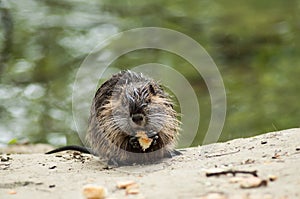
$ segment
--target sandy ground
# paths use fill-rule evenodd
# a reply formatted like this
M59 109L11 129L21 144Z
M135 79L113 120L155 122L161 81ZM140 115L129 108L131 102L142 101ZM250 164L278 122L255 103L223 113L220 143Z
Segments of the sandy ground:
M41 153L0 155L0 199L21 198L52 198L83 198L82 191L83 187L88 184L101 185L107 189L107 198L210 198L220 199L229 198L300 198L300 128L269 133L255 137L235 140L224 143L220 143L180 150L184 154L154 165L108 168L95 157L72 152L67 152L51 155L45 155ZM132 180L138 184L138 194L126 194L125 190L116 188L117 182ZM254 179L259 183L254 183L252 174L236 174L235 179L231 174L207 177L207 172L230 171L257 171L258 178ZM11 149L0 149L2 153ZM251 186L244 189L240 186Z

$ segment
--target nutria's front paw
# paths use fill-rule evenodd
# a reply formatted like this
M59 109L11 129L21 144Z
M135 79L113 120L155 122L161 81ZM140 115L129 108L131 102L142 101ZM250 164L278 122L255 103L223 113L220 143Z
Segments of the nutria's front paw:
M129 144L133 147L131 148L135 148L135 149L139 148L139 143L137 137L133 136L131 136L129 140Z

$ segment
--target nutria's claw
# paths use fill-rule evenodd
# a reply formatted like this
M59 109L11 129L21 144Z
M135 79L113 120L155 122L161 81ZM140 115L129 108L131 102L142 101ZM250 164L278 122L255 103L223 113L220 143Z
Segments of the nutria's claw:
M139 148L139 143L137 137L133 136L131 136L129 140L129 144L134 148Z
M153 139L152 144L152 146L155 146L157 143L157 141L159 137L157 134L157 132L154 136L150 137L149 138Z
M151 138L154 140L156 140L160 137L157 135Z
M156 142L158 141L154 140L153 139L152 146L154 146L158 143Z

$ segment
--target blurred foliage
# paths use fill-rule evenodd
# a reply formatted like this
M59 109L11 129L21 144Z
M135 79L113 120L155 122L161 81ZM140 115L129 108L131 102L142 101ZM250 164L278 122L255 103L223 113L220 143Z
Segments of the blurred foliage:
M187 2L182 0L159 0L147 1L117 0L113 1L105 0L24 0L20 1L0 0L0 79L0 143L6 143L14 138L27 139L32 142L46 142L54 144L76 144L80 143L72 117L72 86L77 70L84 59L95 46L109 36L127 29L151 26L168 28L184 33L197 41L205 48L215 61L222 75L226 88L228 104L226 122L222 133L221 140L250 136L260 133L299 126L300 110L299 112L300 86L299 79L300 73L300 13L300 2L295 0L286 1L282 0L266 1L255 0L251 1L214 1L204 0ZM210 101L205 83L192 67L183 59L170 53L154 50L143 50L136 52L132 52L119 58L112 66L125 66L122 69L150 62L155 62L171 66L182 73L192 84L199 98L201 114L200 128L194 144L200 144L207 129L210 117Z

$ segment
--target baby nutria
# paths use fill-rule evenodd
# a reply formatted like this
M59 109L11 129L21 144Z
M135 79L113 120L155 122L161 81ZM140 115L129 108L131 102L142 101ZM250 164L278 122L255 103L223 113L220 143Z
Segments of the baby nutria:
M170 157L174 154L179 154L174 149L178 135L180 122L178 121L176 112L173 108L173 103L169 96L158 83L151 79L131 71L127 70L113 75L110 79L103 83L96 93L92 103L86 140L90 147L93 154L108 160L109 164L120 165L130 165L136 163L140 164L156 162L166 157ZM89 152L86 148L75 146L67 146L48 152L48 154L66 150L78 150L85 153Z

